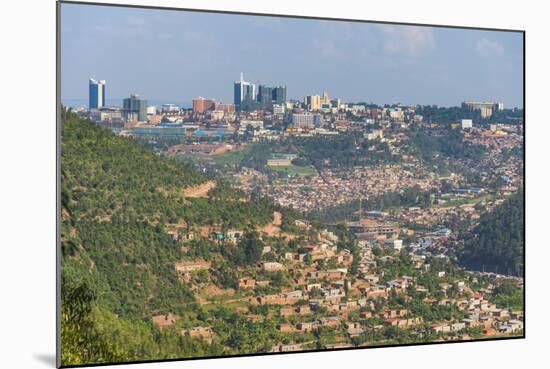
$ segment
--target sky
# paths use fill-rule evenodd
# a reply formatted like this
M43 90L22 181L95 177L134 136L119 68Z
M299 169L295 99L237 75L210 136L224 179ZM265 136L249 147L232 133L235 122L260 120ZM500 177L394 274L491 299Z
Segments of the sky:
M77 102L87 104L89 78L106 80L107 105L120 105L123 98L136 93L154 103L172 103L188 107L193 97L202 96L224 102L233 102L233 84L243 71L246 81L287 86L287 98L302 100L305 95L328 93L330 98L338 97L347 102L366 102L380 104L433 104L441 106L456 106L466 100L502 101L506 107L523 107L523 35L518 32L510 32L319 20L182 11L111 7L63 3L61 13L61 94L63 103Z

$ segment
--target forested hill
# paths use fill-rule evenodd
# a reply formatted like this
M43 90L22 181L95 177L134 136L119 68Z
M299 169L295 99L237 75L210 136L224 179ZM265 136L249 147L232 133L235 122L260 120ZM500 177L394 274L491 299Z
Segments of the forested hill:
M465 237L464 249L459 261L469 269L490 271L505 274L522 275L524 267L523 261L524 245L524 204L523 191L519 191L489 213L482 215L478 225L474 228L473 232Z
M206 225L245 229L266 224L272 220L273 210L269 202L260 200L242 201L244 195L226 186L219 185L209 198L189 198L183 195L184 189L209 180L188 166L161 156L130 139L115 135L110 131L80 118L75 114L63 109L61 147L62 255L62 365L118 360L128 360L209 355L214 348L175 334L161 333L150 322L153 315L193 309L194 299L190 289L177 278L174 265L182 256L181 246L166 233L166 224L185 223L190 230Z

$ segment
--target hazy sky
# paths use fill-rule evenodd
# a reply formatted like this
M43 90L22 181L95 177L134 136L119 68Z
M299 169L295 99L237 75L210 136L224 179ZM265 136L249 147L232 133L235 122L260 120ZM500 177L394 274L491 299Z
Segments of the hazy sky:
M62 100L87 98L89 77L107 80L107 105L120 104L120 99L136 92L151 101L189 105L194 96L211 97L223 102L233 102L233 83L243 71L247 81L287 85L287 98L302 99L304 95L328 92L330 97L339 97L346 101L383 103L458 105L465 100L503 101L506 107L522 107L523 93L523 42L522 33L471 30L282 18L81 5L64 3L62 7L61 44Z

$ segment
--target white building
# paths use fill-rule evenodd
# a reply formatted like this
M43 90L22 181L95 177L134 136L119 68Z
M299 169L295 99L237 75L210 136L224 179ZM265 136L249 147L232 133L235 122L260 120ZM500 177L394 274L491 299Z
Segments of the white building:
M471 119L462 119L461 121L461 125L462 129L471 129L473 127L473 123Z
M170 113L179 112L180 109L179 106L178 106L174 104L163 104L161 107L161 111L164 113Z
M247 129L248 127L252 127L253 131L254 130L258 129L259 130L263 129L265 123L261 120L241 120L239 127L239 133L244 133Z
M273 114L284 114L285 112L285 105L279 104L274 104L273 107Z
M303 112L305 113L296 113L292 114L292 125L296 128L313 128L314 124L314 115L308 112Z

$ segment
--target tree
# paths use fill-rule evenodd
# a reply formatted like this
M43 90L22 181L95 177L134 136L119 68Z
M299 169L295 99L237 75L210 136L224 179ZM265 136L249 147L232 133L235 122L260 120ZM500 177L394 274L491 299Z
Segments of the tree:
M62 282L61 311L61 363L64 365L70 365L87 364L95 362L115 362L124 360L125 356L125 352L121 350L115 350L98 332L92 314L92 308L93 304L96 299L96 295L86 282L79 284L72 282L67 275L62 275Z
M257 262L261 259L264 246L263 242L258 236L257 232L247 232L241 241L241 247L243 248L247 263L253 263Z

